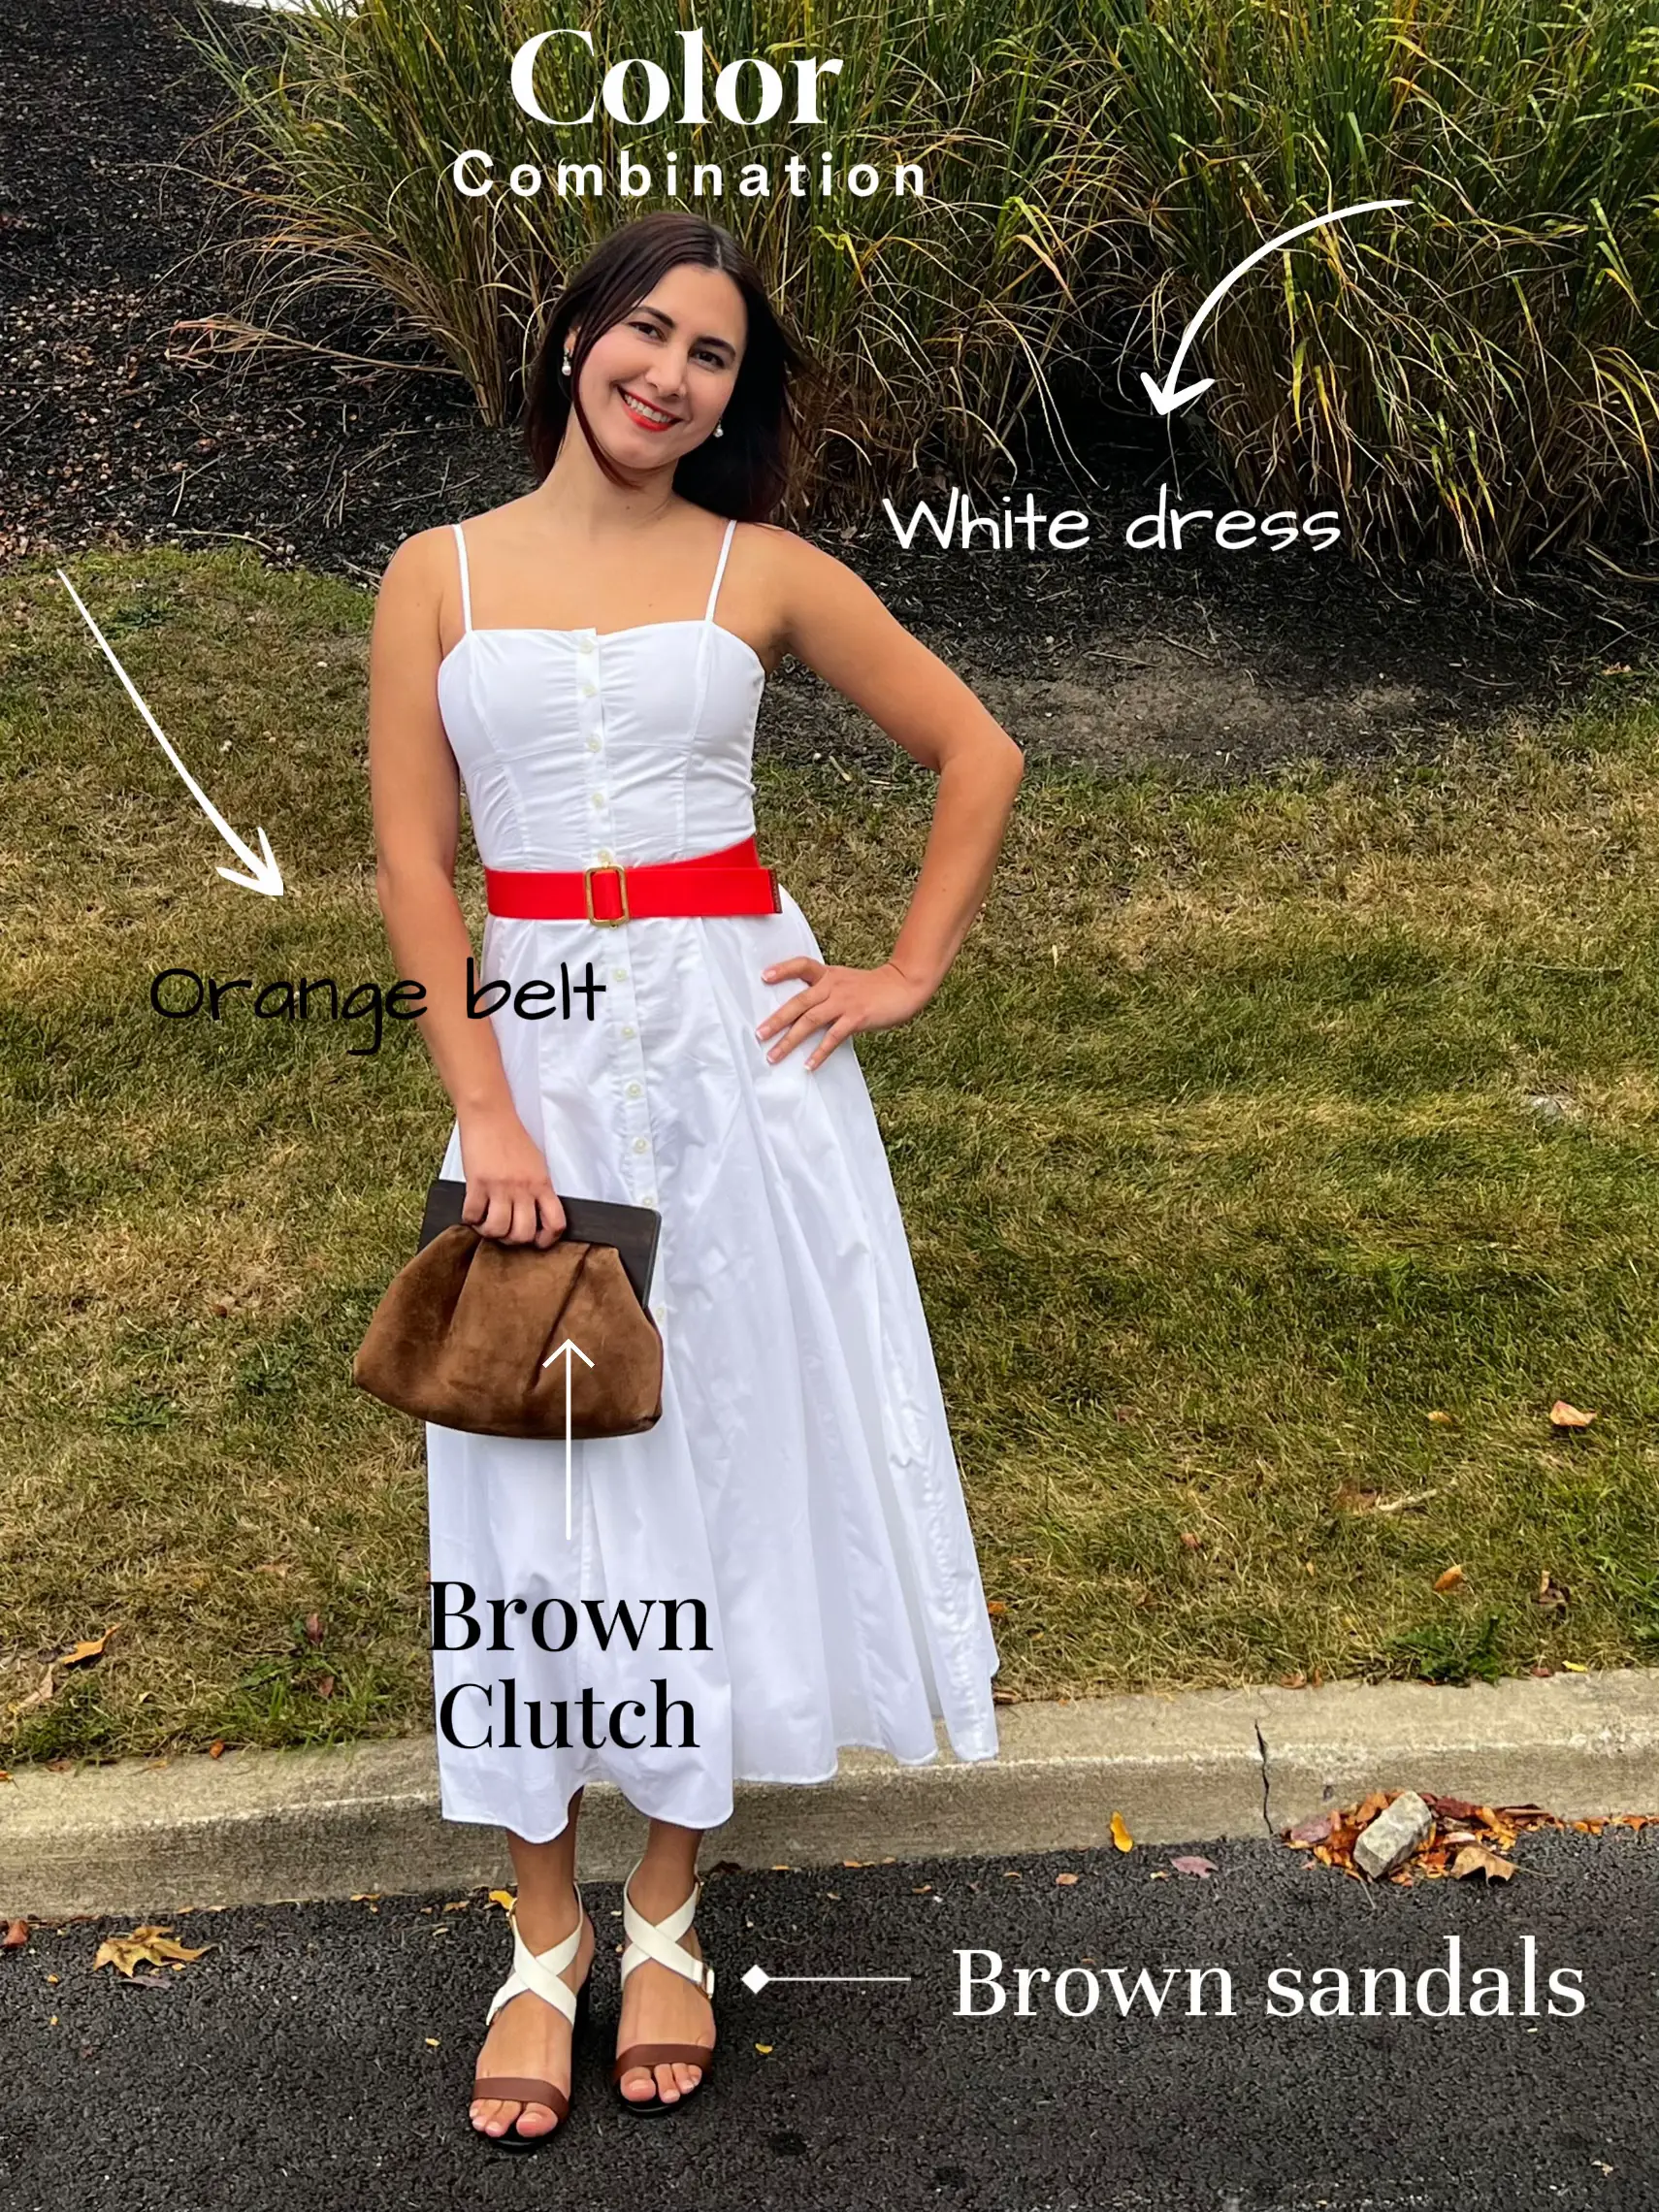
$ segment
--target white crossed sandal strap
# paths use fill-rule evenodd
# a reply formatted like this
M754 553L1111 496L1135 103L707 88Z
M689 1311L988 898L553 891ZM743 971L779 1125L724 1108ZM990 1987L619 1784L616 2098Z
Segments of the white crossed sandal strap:
M659 1923L648 1920L631 1903L630 1885L643 1859L639 1860L623 1886L623 1921L627 1942L620 1968L622 1986L636 1968L650 1960L692 1981L712 2003L715 1982L713 1968L684 1948L678 1940L694 1924L701 1884L696 1883L688 1900ZM619 2081L627 2071L648 2070L660 2064L680 2063L699 2067L705 2075L712 2066L714 2046L688 2044L637 2044L621 2053L612 2069L612 2081Z
M486 2018L486 2028L505 2004L521 1994L532 1991L555 2008L575 2029L580 1992L573 1991L561 1977L577 1956L587 1916L577 1888L578 1920L570 1935L538 1955L530 1951L513 1917L513 1968L493 1998ZM569 2112L569 2098L555 2084L538 2077L475 2077L472 2092L474 2098L491 2098L547 2105L561 2122Z

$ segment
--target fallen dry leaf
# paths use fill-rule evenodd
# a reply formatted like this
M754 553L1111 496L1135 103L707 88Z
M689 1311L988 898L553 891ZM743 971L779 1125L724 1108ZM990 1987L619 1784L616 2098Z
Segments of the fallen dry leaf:
M1430 1411L1425 1417L1431 1423L1449 1426L1455 1425L1454 1416L1445 1410L1436 1409Z
M1122 1852L1129 1852L1133 1847L1133 1839L1121 1814L1114 1810L1110 1825L1110 1833L1113 1843Z
M493 1889L488 1894L488 1902L510 1913L515 1905L513 1894L502 1889Z
M325 1675L319 1678L316 1684L316 1694L324 1700L332 1698L336 1685L336 1677L332 1675Z
M774 2046L767 2044L757 2042L754 2047L757 2052L762 2055L771 2055Z
M1280 1678L1279 1686L1293 1690L1306 1688L1308 1679L1305 1673L1298 1672L1292 1675Z
M56 1685L53 1668L49 1666L42 1681L33 1692L9 1707L9 1713L13 1716L34 1708L49 1701L54 1693Z
M1480 1808L1467 1801L1424 1791L1419 1793L1438 1817L1463 1822L1480 1819Z
M1330 1836L1340 1817L1336 1809L1305 1819L1284 1832L1284 1840L1297 1847L1305 1847L1323 1842Z
M1433 1588L1438 1592L1445 1592L1460 1586L1465 1581L1465 1572L1461 1565L1453 1565L1443 1572L1434 1581Z
M1203 1540L1199 1535L1193 1532L1182 1532L1180 1539L1182 1545L1186 1548L1191 1550L1201 1548Z
M223 1756L226 1747L223 1740L215 1740L209 1747L208 1754L211 1758L216 1760Z
M1450 1870L1453 1878L1461 1879L1477 1873L1508 1880L1518 1870L1514 1864L1503 1858L1482 1843L1469 1843L1459 1849Z
M1019 1694L1010 1690L999 1690L992 1691L992 1705L1008 1706L1021 1701Z
M1197 1855L1185 1855L1172 1859L1170 1865L1178 1873L1206 1879L1218 1870L1216 1863Z
M1565 1400L1556 1400L1550 1408L1549 1418L1553 1426L1564 1429L1583 1429L1591 1425L1597 1416L1594 1413L1581 1412Z
M186 1964L202 1956L209 1946L193 1948L185 1947L173 1938L168 1925L146 1924L136 1929L127 1936L107 1939L100 1947L94 1961L94 1971L109 1964L130 1979L139 1965L153 1967L171 1966L177 1973Z
M1540 1584L1533 1601L1537 1605L1545 1609L1564 1610L1569 1605L1570 1597L1567 1589L1555 1581L1546 1570L1541 1574Z
M23 1947L28 1939L28 1926L25 1920L16 1919L4 1924L4 1935L0 1936L0 1949L16 1949Z
M992 1617L1001 1617L1007 1614L1009 1609L1006 1601L996 1600L992 1600L987 1602L987 1612Z
M116 1631L118 1624L113 1624L97 1639L79 1642L66 1653L59 1658L56 1664L66 1667L83 1664L101 1656L109 1640Z
M1056 1875L1056 1886L1074 1886L1079 1882L1080 1876L1075 1871L1063 1871Z
M313 1611L307 1616L305 1623L305 1634L308 1641L313 1645L318 1645L322 1643L324 1634L322 1622L319 1614Z

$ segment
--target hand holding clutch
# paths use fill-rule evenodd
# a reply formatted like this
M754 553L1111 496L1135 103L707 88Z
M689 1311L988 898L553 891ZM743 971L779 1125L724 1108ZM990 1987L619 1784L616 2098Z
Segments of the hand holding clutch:
M659 1218L648 1210L577 1200L566 1201L567 1232L549 1248L488 1239L458 1219L466 1184L440 1179L430 1191L420 1249L388 1285L352 1363L353 1383L415 1417L476 1434L563 1439L569 1367L572 1438L587 1439L639 1433L661 1418L662 1339L645 1306ZM583 1355L547 1362L567 1337Z

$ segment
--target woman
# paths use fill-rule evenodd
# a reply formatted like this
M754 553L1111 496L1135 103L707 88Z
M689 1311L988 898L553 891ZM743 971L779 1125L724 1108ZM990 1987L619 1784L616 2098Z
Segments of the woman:
M644 1853L624 1889L626 1946L615 2082L630 2111L671 2111L709 2072L716 2027L693 1922L700 1833L731 1817L733 1779L828 1780L841 1744L872 1744L910 1764L936 1757L935 1715L962 1759L995 1757L993 1641L904 1230L851 1036L909 1022L935 992L984 898L1023 768L1021 752L967 690L839 563L767 521L785 488L797 351L781 332L753 265L726 230L667 211L622 227L600 245L552 311L529 396L529 440L539 488L464 525L412 537L386 569L372 640L371 756L381 906L400 972L428 984L423 1029L457 1116L441 1172L467 1182L464 1218L487 1237L546 1247L565 1226L560 1191L657 1209L663 1227L650 1305L665 1341L663 1415L648 1433L575 1444L571 1535L565 1535L564 1446L428 1428L432 1583L458 1616L435 1642L443 1816L505 1827L517 1877L513 1973L496 1997L474 2084L473 2127L511 2148L542 2142L569 2109L571 2026L596 1946L573 1878L581 1786L603 1775L651 1822ZM789 652L848 697L941 779L925 864L892 957L872 970L827 964L800 910L757 863L749 764L764 680ZM469 1013L470 942L453 883L463 779L491 894L478 982L548 983L529 1017L499 992L487 1022ZM675 895L625 921L631 868L712 855L722 872L667 871ZM537 1602L564 1600L583 1632L555 1651L525 1628ZM544 919L528 871L555 871L577 905ZM635 1698L661 1724L643 1740L604 1721ZM537 1703L546 1730L527 1748L522 1716ZM463 1649L460 1610L482 1626Z

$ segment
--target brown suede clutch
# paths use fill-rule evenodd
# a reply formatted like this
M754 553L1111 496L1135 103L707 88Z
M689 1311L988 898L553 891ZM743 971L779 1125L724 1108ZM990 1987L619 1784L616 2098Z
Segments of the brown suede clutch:
M459 1221L437 1234L399 1271L380 1301L351 1366L354 1384L412 1416L463 1431L504 1436L564 1439L568 1367L571 1437L587 1439L634 1434L654 1426L662 1412L663 1341L613 1246L563 1237L549 1248L503 1244ZM551 1357L568 1338L576 1352Z

